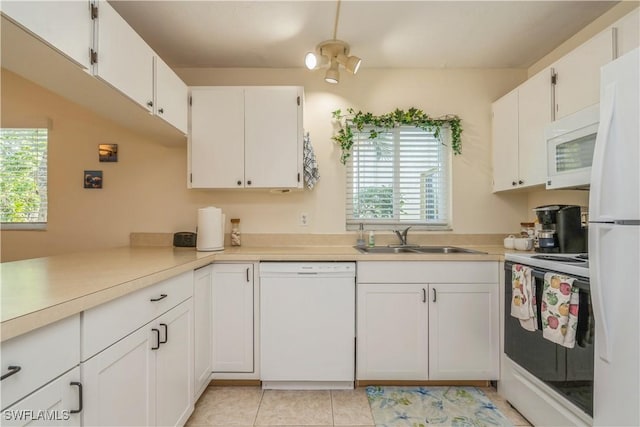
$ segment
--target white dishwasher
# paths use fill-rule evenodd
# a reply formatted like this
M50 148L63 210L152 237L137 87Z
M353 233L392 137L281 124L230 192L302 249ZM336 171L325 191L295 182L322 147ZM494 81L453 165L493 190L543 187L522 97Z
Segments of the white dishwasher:
M355 342L355 263L343 262L261 262L260 267L260 373L263 389L349 389L354 387Z

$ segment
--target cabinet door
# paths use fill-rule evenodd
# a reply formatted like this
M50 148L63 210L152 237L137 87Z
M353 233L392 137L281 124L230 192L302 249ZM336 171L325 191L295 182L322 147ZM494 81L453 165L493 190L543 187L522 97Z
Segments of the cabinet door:
M294 188L302 186L302 91L299 87L250 87L245 89L245 183L246 187L269 188L287 187Z
M429 286L429 380L498 380L499 364L499 327L498 284L434 284Z
M155 351L149 350L157 345L157 338L148 325L146 325L82 364L81 368L84 387L84 407L83 424L90 426L156 426L155 410L156 392L155 375Z
M640 8L635 9L613 25L617 30L617 57L622 56L627 53L636 48L640 45Z
M518 124L518 93L517 89L494 102L492 106L493 120L492 124L493 156L493 191L499 191L516 188L518 179L518 139L519 135Z
M366 380L426 380L428 376L428 335L427 321L428 305L426 301L426 285L414 284L357 284L357 379Z
M521 187L525 187L544 184L547 176L546 161L546 149L545 126L551 122L552 116L552 96L551 71L549 68L537 74L518 87L518 136L518 159L519 183Z
M213 285L212 297L213 339L212 347L213 367L213 372L254 372L254 328L253 271L253 264L214 264L212 269L213 273L212 281Z
M81 426L81 418L80 413L71 413L71 410L80 410L80 387L74 384L80 382L80 368L76 367L62 376L3 411L2 418L2 426Z
M92 38L92 26L91 13L89 0L77 1L34 1L13 0L9 1L2 1L2 12L12 20L20 25L85 69L90 68L90 50Z
M193 331L192 299L189 299L166 313L157 320L157 327L160 331L161 341L160 348L154 352L156 359L155 371L156 375L156 420L158 426L169 426L184 425L192 411L193 381L192 337Z
M94 66L94 74L149 111L153 112L153 62L154 52L144 41L113 8L104 0L100 0L98 8L99 14L97 25L97 62Z
M242 88L232 87L191 88L191 125L189 142L191 174L190 184L192 188L244 188L244 93Z
M613 41L612 30L610 29L598 34L559 60L552 66L557 74L557 81L555 89L556 115L556 120L599 102L600 80L600 68L613 59Z
M156 114L174 127L186 134L187 133L188 111L188 89L186 85L164 61L156 55L154 61L155 80L154 84L155 88L155 100L154 105Z
M207 386L212 372L212 359L211 355L212 347L212 312L211 308L212 300L212 266L208 265L195 271L194 276L194 295L193 299L194 309L194 385L195 401L200 396Z

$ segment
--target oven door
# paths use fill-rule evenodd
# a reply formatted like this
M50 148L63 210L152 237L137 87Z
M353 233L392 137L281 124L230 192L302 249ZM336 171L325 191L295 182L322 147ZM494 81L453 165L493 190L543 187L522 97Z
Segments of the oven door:
M588 280L575 280L573 285L579 288L580 296L576 342L575 348L570 349L556 344L544 338L542 332L540 303L537 304L538 330L531 332L521 327L519 320L510 315L512 291L511 279L512 262L505 262L505 324L504 347L506 355L520 366L567 398L571 402L592 416L593 412L593 372L594 360L593 331L594 325L592 316ZM545 270L533 269L533 276L536 283L536 301L542 301L543 281Z

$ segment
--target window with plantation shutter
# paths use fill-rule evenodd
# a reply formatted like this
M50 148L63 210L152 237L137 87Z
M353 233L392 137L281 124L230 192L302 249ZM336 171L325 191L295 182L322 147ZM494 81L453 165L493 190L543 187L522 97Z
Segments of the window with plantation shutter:
M0 130L0 218L3 228L44 228L47 221L47 154L48 132L47 128L5 128Z
M426 229L450 229L450 158L448 146L448 130L443 128L437 138L433 132L410 126L404 126L385 131L379 131L376 139L369 139L371 129L364 128L361 132L354 131L352 154L348 163L346 201L347 229L357 229L358 224L362 223L372 228L388 229L397 226L421 226Z

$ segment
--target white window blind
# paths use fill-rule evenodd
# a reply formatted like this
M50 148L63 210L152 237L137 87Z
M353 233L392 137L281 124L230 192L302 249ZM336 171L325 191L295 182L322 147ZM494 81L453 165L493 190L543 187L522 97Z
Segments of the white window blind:
M352 230L359 224L389 226L409 225L437 229L450 229L450 176L449 133L447 129L443 129L437 138L434 133L411 126L405 126L379 133L377 139L369 139L370 129L365 129L361 132L354 132L354 142L347 172L346 210L347 228Z
M48 130L44 128L5 128L0 130L0 219L3 224L46 224L47 220L47 152Z

